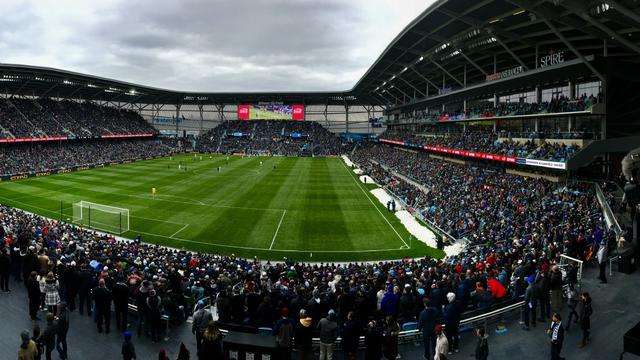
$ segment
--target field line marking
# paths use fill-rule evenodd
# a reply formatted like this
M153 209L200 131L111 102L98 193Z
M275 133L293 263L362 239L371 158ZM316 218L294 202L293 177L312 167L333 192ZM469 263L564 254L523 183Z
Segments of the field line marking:
M235 249L266 251L270 250L267 248L248 247L233 245L215 243L192 240L174 237L175 238L170 238L169 236L130 229L129 232L136 233L164 238L182 242L221 247ZM398 251L398 249L384 249L362 250L301 250L297 249L293 250L281 249L272 249L271 252L286 252L307 253L311 252L324 253L351 253L374 252L381 252Z
M277 228L272 239L271 246L270 244L269 250L271 250L273 246L278 233L285 215L286 214L286 210L284 210L280 220L278 224Z
M357 187L362 191L370 202L378 212L380 215L394 232L407 248L409 248L409 246L389 221L383 214L378 207L372 200L369 195L354 176L350 174ZM349 170L346 166L346 165L342 159L339 159L345 170L349 171Z
M169 237L171 238L175 238L173 237L182 231L189 226L189 224L185 224L185 225Z

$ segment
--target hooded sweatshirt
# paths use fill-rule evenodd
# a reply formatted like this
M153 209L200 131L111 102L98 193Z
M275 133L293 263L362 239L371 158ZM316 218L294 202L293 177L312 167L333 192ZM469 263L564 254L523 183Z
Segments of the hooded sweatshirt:
M301 318L295 329L294 337L294 341L295 345L299 347L306 346L311 346L313 334L312 320L311 316L306 318Z

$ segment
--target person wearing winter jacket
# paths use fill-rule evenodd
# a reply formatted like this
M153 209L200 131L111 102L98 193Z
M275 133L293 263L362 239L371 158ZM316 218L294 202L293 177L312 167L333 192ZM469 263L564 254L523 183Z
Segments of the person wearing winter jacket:
M272 334L276 339L276 343L278 350L280 354L279 359L287 360L291 358L291 352L293 333L293 324L289 317L289 313L288 308L284 307L281 311L281 318L275 324L272 330Z
M299 313L299 321L294 331L294 343L296 348L298 352L298 359L303 360L310 360L312 357L312 341L313 335L312 318L307 316L307 313L305 309L301 309Z
M450 292L446 295L448 302L445 308L444 314L444 318L447 331L446 332L448 341L451 347L449 353L450 355L452 350L457 353L459 348L459 340L458 331L460 320L460 310L454 293Z
M488 343L488 336L485 332L484 328L478 327L476 330L477 341L475 351L475 360L487 360L489 352Z

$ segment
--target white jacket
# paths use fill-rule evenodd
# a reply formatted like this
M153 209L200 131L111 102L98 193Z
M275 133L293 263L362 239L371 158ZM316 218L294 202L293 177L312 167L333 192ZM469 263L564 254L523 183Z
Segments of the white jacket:
M449 350L449 346L447 338L443 332L442 334L437 337L436 345L435 350L434 360L443 360L443 359L440 355L442 354L446 356Z

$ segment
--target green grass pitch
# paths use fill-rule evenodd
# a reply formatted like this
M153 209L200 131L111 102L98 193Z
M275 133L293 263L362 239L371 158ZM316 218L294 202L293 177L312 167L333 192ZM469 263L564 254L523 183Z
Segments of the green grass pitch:
M286 257L299 261L357 261L429 256L442 257L443 253L416 240L411 241L405 228L369 191L371 187L361 183L340 158L231 157L227 165L226 157L202 155L182 155L171 158L163 158L63 174L0 183L0 203L20 208L55 219L72 220L73 204L81 200L130 209L130 230L122 235L130 239L140 234L143 241L174 247L213 253L234 254L238 256L280 260ZM179 160L187 166L187 172L178 169ZM157 196L152 198L151 189L157 186Z
M292 119L292 115L286 115L274 112L263 110L258 109L251 107L250 110L250 119L255 120L275 120Z

